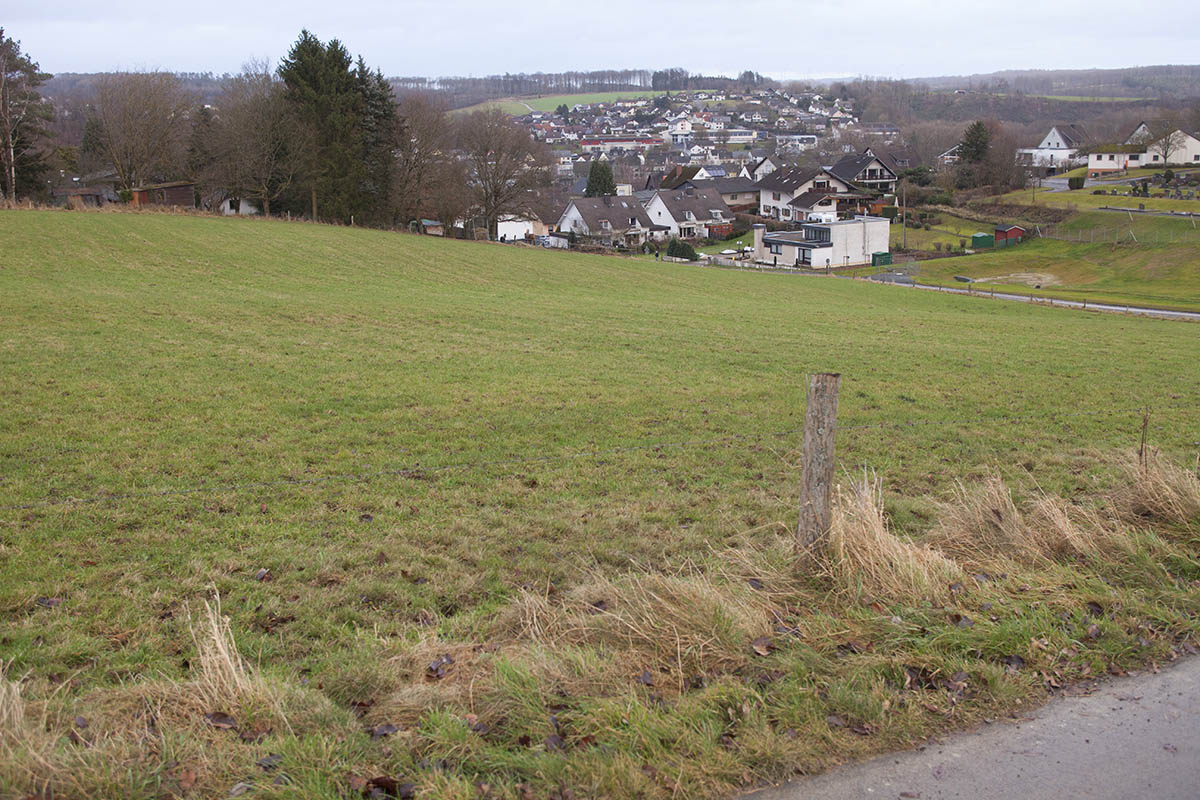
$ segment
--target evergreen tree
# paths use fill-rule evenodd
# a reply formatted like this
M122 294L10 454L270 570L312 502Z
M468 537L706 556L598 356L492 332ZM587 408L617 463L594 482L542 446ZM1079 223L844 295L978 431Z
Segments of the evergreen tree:
M396 148L400 145L401 122L397 114L394 94L391 86L380 71L371 72L360 55L355 68L355 75L358 91L362 99L361 154L364 171L361 197L362 217L371 221L390 221L391 191Z
M610 162L596 158L591 164L584 196L589 198L616 195L616 186Z
M569 114L569 109L566 103L560 103L555 110L555 114L564 120L566 120Z
M983 162L987 157L991 141L991 133L983 121L975 121L968 126L960 143L959 156L965 163L975 164Z
M366 180L367 166L363 160L364 98L348 52L336 38L324 44L304 29L277 70L286 87L288 97L313 140L305 170L312 216L347 221L358 210L361 214L362 188Z

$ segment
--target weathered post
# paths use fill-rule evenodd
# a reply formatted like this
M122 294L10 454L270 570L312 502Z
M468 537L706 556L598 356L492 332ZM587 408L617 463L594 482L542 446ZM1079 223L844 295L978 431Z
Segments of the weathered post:
M802 446L802 480L797 537L797 549L803 558L810 558L824 550L827 544L831 521L832 486L835 466L834 453L838 394L840 383L840 373L819 373L811 376L808 388Z

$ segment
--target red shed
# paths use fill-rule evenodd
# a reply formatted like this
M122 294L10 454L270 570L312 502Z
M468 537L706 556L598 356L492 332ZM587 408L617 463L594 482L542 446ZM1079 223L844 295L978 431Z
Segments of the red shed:
M1002 247L1007 246L1021 242L1026 234L1026 230L1020 226L1014 225L1007 226L997 226L994 230L995 247Z
M190 181L178 181L174 182L146 185L132 189L132 205L139 206L158 204L163 205L191 207L195 207L195 183Z

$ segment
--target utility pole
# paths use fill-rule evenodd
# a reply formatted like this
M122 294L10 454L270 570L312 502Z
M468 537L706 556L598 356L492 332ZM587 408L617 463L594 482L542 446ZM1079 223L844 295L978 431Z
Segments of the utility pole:
M835 373L819 373L811 376L808 388L802 446L802 480L796 546L801 559L809 562L825 553L831 524L832 487L835 471L834 448L840 375Z

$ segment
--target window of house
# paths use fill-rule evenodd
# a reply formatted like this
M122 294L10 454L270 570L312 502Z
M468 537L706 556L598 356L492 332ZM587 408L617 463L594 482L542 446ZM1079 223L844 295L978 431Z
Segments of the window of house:
M778 201L782 198L779 192L773 192L772 195L772 199L776 201Z
M739 198L737 193L733 193L729 196L731 200L735 200Z
M1133 154L1129 156L1129 160L1132 161L1139 161L1140 159L1140 154Z
M1200 154L1198 154L1193 156L1193 160L1196 161L1200 161Z
M778 244L770 244L769 249L770 253L778 255L782 254L782 246Z
M1158 160L1159 162L1160 158L1158 155L1154 155L1152 160L1157 162Z
M1108 157L1109 162L1110 161L1114 161L1115 159L1115 155L1110 154Z

